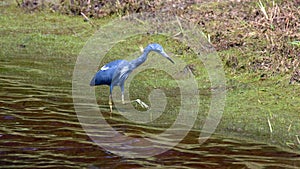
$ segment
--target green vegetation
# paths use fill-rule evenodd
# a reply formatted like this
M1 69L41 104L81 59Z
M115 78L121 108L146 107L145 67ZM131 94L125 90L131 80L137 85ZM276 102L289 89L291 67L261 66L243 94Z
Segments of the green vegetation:
M299 70L299 28L294 28L298 24L293 22L291 17L284 30L290 34L283 34L282 23L276 20L278 16L286 16L284 11L278 12L279 5L270 1L255 1L243 4L237 3L210 3L199 5L194 5L186 9L196 11L203 15L201 19L206 19L204 24L199 23L207 36L215 46L223 62L225 68L228 87L225 110L221 121L217 129L217 134L233 137L255 140L290 148L291 150L300 151L300 93L299 78L296 74ZM16 4L10 1L2 1L0 17L1 27L1 41L0 66L1 76L22 77L25 82L33 84L60 87L71 90L73 68L79 53L88 39L101 26L113 19L115 15L103 17L99 19L91 19L93 24L84 21L82 16L68 16L47 11L30 11L18 8ZM161 43L168 51L185 60L193 66L193 73L197 77L200 92L204 100L210 96L209 82L202 64L196 61L195 56L174 40L166 43L166 37L152 36L150 37L140 37L117 45L110 51L109 56L121 56L125 52L137 52L141 43L144 47L148 42L155 41ZM138 82L130 88L130 92L147 99L147 95L153 88L162 87L176 104L176 93L168 93L168 89L177 85L168 81L153 81L157 76L151 76L151 70L146 76L137 76L134 80ZM104 102L108 102L108 90L101 90L101 95ZM127 47L126 43L137 43L131 48ZM200 122L206 114L201 114L198 118ZM253 13L258 13L256 17L248 17ZM158 76L171 79L162 73ZM293 13L292 9L288 9L287 13ZM190 18L197 17L191 13ZM182 49L179 55L177 49ZM145 90L135 90L140 88L145 88ZM229 15L236 16L230 19ZM209 109L204 107L204 112ZM108 57L113 60L117 58ZM230 9L227 5L232 5ZM242 4L246 7L241 8ZM295 81L291 81L293 77Z

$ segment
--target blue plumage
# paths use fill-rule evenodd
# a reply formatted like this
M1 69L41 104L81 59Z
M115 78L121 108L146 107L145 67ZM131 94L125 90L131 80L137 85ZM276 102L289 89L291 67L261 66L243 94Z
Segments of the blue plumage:
M149 53L149 52L153 51L158 53L169 60L173 63L175 62L164 52L164 51L161 45L157 44L149 44L144 50L142 55L136 59L133 60L129 62L130 61L122 60L117 60L110 62L102 67L95 75L92 79L90 83L90 86L104 85L109 85L110 87L110 94L109 101L111 112L112 110L112 91L115 85L116 86L120 86L122 94L122 102L125 103L124 100L124 84L130 73L136 68L144 62L145 62Z
M113 75L118 66L123 60L115 60L105 65L97 72L93 78L90 83L91 86L102 85L110 85L112 81Z

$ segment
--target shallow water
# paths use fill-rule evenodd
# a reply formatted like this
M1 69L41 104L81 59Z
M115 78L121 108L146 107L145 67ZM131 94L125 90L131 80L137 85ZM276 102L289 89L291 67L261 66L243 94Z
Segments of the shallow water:
M0 135L0 168L89 168L93 169L98 168L156 168L160 167L165 168L300 168L300 154L293 153L282 150L280 148L260 143L255 143L225 138L212 137L201 145L198 142L199 133L196 131L192 131L176 146L170 150L156 156L147 158L126 158L117 156L95 144L87 135L78 121L74 108L71 93L71 89L62 87L40 86L27 84L22 82L21 78L1 75L0 80L0 118L1 122ZM122 123L122 118L118 115L109 120L111 126L129 135L134 135L137 139L142 138L149 130L147 126L136 124Z

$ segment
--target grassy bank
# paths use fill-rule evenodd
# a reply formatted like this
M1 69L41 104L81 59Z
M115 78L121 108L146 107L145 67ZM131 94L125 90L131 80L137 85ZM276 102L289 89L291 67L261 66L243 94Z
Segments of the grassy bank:
M264 59L268 53L264 53L261 46L270 42L263 37L258 37L262 34L251 28L258 38L246 37L247 45L239 45L235 43L230 47L224 47L232 42L236 42L240 39L233 39L246 32L239 32L239 27L230 27L230 33L223 35L221 39L217 39L217 32L212 29L224 29L213 22L207 22L210 28L206 28L206 34L212 36L212 43L219 44L223 43L222 39L228 39L226 45L220 46L216 46L219 54L222 58L226 73L228 91L227 94L225 110L221 121L217 129L217 133L231 137L237 137L260 141L289 148L296 151L300 149L300 87L298 83L290 84L291 75L298 67L289 69L286 71L271 71L261 66L267 64L259 64L256 69L248 63L256 64L266 60ZM111 16L99 19L92 19L94 26L88 22L84 22L82 16L68 16L56 13L51 13L44 11L29 12L19 8L13 3L9 1L3 1L1 4L1 39L0 68L2 76L22 77L25 82L40 85L47 85L58 87L71 88L73 68L77 57L80 51L88 40L100 26L110 21L115 16ZM204 91L203 84L207 83L207 78L201 78L204 67L200 63L194 63L194 72L199 78L200 91ZM126 52L132 52L139 50L138 46L141 42L156 41L164 44L164 38L158 37L149 38L135 39L137 44L131 49L127 48ZM220 12L220 6L215 4L206 4L209 6L193 6L192 10L199 10L213 7ZM154 77L144 79L145 83L152 84L152 87L164 85L164 82L153 84ZM178 52L173 48L181 48L180 44L170 45L169 42L166 46L167 51ZM190 58L189 53L184 52L175 57ZM121 55L124 51L115 47L113 53ZM275 50L273 60L276 60L276 55L284 55L279 53L280 51ZM143 84L137 83L135 88L139 88ZM104 92L100 94L107 98L107 92ZM280 70L285 68L279 65ZM239 24L244 21L238 20ZM256 6L252 4L253 10ZM295 50L300 50L295 46ZM278 63L274 61L274 66ZM139 94L139 89L135 93Z

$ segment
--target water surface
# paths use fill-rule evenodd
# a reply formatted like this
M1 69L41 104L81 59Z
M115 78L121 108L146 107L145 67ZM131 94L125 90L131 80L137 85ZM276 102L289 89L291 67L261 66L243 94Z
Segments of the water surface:
M276 147L261 143L255 143L247 141L236 140L227 138L213 137L201 145L197 141L200 132L192 130L177 146L162 154L148 158L125 158L117 156L95 144L87 135L78 121L73 105L71 93L71 89L67 87L60 87L32 85L22 81L22 77L15 77L0 75L0 118L1 122L0 133L0 168L89 168L93 169L98 168L202 168L300 168L300 154L288 152ZM133 135L137 138L143 138L145 134L150 130L148 126L136 124L122 123L122 117L116 116L108 121L110 121L111 126L129 135Z

